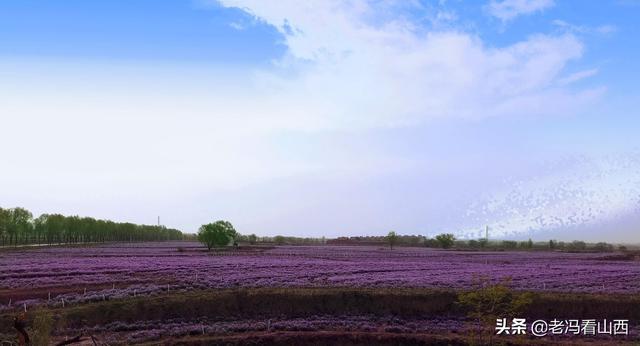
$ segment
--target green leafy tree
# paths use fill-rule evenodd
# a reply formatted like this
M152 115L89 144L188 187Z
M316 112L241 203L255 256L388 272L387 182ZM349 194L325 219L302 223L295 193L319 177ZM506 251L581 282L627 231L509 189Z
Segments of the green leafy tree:
M386 240L392 250L393 248L393 246L397 243L398 237L395 231L390 231L386 237Z
M64 234L66 219L63 215L57 214L50 214L52 215L47 215L46 220L46 227L45 225L46 232L46 236L48 244L61 242L62 236Z
M33 220L32 213L25 209L19 207L10 209L0 208L0 236L3 247L8 239L10 245L25 244L62 243L121 241L138 241L179 240L184 237L179 230L169 229L163 226L138 225L130 223L118 223L107 220L96 220L92 218L73 216L66 216L58 214L43 214Z
M274 238L274 242L278 245L283 245L285 242L285 237L281 235L276 235Z
M13 242L14 245L16 245L20 235L24 235L30 232L32 226L31 222L32 218L32 213L23 208L17 207L9 210L9 218L8 229L10 244Z
M10 219L10 213L8 209L6 209L0 208L0 236L2 239L2 245L4 246L5 239L8 234L9 223Z
M444 233L436 236L435 239L442 248L445 249L451 248L454 243L456 238L453 234L449 233Z
M219 247L228 245L238 234L231 223L227 221L220 220L213 223L203 225L199 228L198 235L198 240L207 246L208 250L210 250L214 247Z
M46 232L46 226L47 214L43 214L38 217L34 219L34 231L36 238L36 244L40 244L43 239L45 239Z
M255 234L251 234L246 238L248 238L248 242L252 245L256 243L257 241L257 236Z

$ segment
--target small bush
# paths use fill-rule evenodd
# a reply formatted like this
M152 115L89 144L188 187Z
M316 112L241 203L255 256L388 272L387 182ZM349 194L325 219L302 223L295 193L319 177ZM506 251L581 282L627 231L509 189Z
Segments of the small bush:
M447 234L440 234L435 237L435 239L442 248L445 249L451 248L455 241L455 237L454 235L450 233L445 233Z
M520 317L533 302L533 294L529 293L522 293L516 294L509 288L510 280L505 280L498 284L491 284L487 278L481 278L475 281L473 290L463 292L458 295L458 304L467 310L467 315L478 322L478 326L477 335L481 344L482 326L489 328L494 327L498 318L509 318Z

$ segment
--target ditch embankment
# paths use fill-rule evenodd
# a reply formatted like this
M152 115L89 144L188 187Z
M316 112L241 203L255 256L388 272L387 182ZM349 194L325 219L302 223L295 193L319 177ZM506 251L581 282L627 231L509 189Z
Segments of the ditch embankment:
M299 288L263 288L257 289L234 289L182 292L68 306L64 308L45 309L52 317L51 328L58 337L71 336L92 331L104 333L110 329L99 327L119 324L119 334L126 335L127 325L132 326L129 331L136 331L136 326L152 323L161 324L165 321L204 321L213 325L227 321L268 320L304 319L309 316L370 316L374 319L381 317L412 321L441 320L466 321L467 309L457 303L460 291L404 288L399 289ZM401 332L373 330L366 331L320 330L287 331L253 330L249 326L246 331L213 335L196 335L192 332L182 336L165 340L169 344L191 345L206 344L302 344L306 345L323 344L351 345L370 344L467 344L464 330L452 330L448 333L439 332L434 334L419 332L409 334ZM633 327L640 321L640 296L575 293L538 293L532 293L533 300L520 317L531 319L628 319ZM0 314L0 335L14 335L13 320L19 310ZM41 311L34 310L27 313L27 325ZM519 343L516 338L508 342Z

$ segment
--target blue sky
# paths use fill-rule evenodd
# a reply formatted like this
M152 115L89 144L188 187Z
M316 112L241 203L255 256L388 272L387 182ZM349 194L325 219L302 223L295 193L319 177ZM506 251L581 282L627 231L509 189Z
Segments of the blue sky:
M1 15L2 29L3 55L9 56L47 58L151 61L170 61L175 63L198 62L211 64L218 63L262 64L283 54L284 47L277 45L278 35L275 29L264 26L257 26L238 31L228 24L246 17L241 10L225 9L211 10L191 1L77 1L4 1Z
M640 194L640 151L637 86L640 75L640 30L634 22L640 13L640 2L629 0L603 2L546 0L432 1L252 1L246 0L104 1L4 1L0 5L0 117L3 129L0 145L5 148L0 175L0 206L21 205L39 212L60 212L152 224L158 214L167 225L189 231L212 219L228 219L243 233L324 236L400 233L430 235L445 231L473 238L487 224L496 237L584 238L588 240L637 241Z

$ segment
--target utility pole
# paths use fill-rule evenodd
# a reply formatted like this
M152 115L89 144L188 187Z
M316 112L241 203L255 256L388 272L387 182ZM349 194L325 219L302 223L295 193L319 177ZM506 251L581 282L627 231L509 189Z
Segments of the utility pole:
M489 240L488 239L488 237L489 227L490 226L486 225L485 230L485 239Z
M157 217L157 223L159 227L160 225L160 216Z

